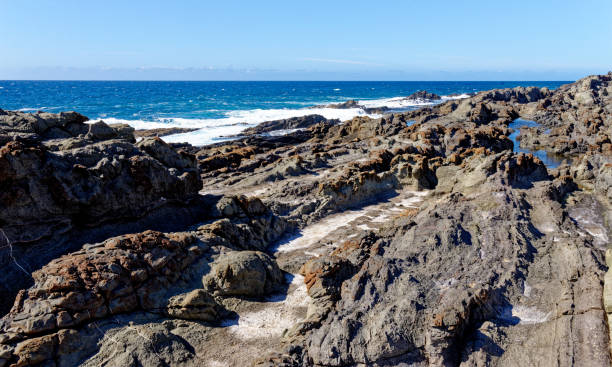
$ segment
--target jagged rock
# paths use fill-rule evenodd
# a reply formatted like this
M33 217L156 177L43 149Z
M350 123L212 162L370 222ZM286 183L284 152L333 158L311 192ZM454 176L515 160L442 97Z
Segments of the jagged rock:
M354 100L349 100L347 101L335 104L331 104L325 105L325 107L329 108L342 109L359 108L363 107L359 105L358 101Z
M46 114L11 113L1 116L0 135L11 137L0 148L0 226L8 238L0 238L2 245L0 263L12 269L0 275L3 291L13 295L19 287L24 287L29 278L23 278L23 271L33 271L53 258L74 249L62 244L71 239L70 233L87 230L105 223L131 221L145 217L147 213L173 203L183 203L195 197L202 186L194 156L176 151L161 141L144 141L138 146L132 145L133 137L128 127L111 127L100 121L94 124L86 124L87 117L74 113ZM17 266L7 254L9 250L24 264ZM13 245L12 249L6 247L7 239ZM4 310L4 301L0 301L0 309Z
M153 311L163 300L157 300L156 295L159 285L168 279L177 279L178 273L204 252L202 246L194 245L195 240L193 236L182 234L164 235L158 232L147 231L140 234L117 237L97 245L85 246L84 250L54 260L42 269L33 273L35 284L30 290L20 292L11 311L0 322L0 328L5 332L14 333L17 340L27 335L33 335L56 330L62 327L77 326L92 319L135 310L140 307Z
M256 153L255 149L251 147L239 148L226 152L222 152L211 155L205 156L198 154L198 158L200 159L200 167L203 172L207 172L220 169L226 169L232 167L236 167L240 164L242 160L250 157Z
M254 127L246 129L240 133L243 135L260 134L280 130L303 129L322 122L327 122L328 120L322 116L314 114L315 115L308 115L300 117L295 117L286 119L270 121L261 123ZM339 120L333 120L329 123L339 123Z
M142 130L138 130L134 131L134 136L139 138L154 137L161 137L175 134L192 132L199 130L196 128L186 128L173 127L169 128L161 128Z
M422 90L423 91L418 91L406 97L405 98L405 99L414 100L440 100L441 98L439 95Z
M542 124L544 128L525 131L529 136L522 139L521 144L525 144L525 147L550 149L556 153L573 154L595 151L607 155L612 155L611 147L612 131L612 75L600 75L598 76L591 76L561 87L550 93L544 99L540 99L537 105L525 114L530 118Z
M109 124L110 127L115 130L119 138L124 139L132 143L136 143L135 136L135 129L129 125L127 124L123 124L117 123L119 124Z
M0 320L0 358L24 365L28 365L55 360L68 365L79 363L96 351L96 345L104 332L98 324L98 320L117 324L119 319L145 311L158 317L199 320L215 324L232 314L213 299L211 293L226 296L258 297L281 288L284 282L284 276L272 258L261 252L227 252L212 261L209 255L223 246L225 239L199 232L165 234L153 231L111 238L101 243L85 245L82 250L60 257L33 274L35 284L30 288L20 292L11 311ZM239 221L249 217L255 226L257 217L269 217L270 213L260 200L235 197L224 199L219 208L236 207L230 212L232 220ZM154 343L176 340L162 330L157 332L156 341L139 347L140 358L147 359L146 354L156 349ZM272 235L263 233L258 239L265 247ZM137 330L137 326L127 324L126 331ZM126 356L120 353L111 359L120 360ZM137 335L149 333L143 329ZM167 359L172 360L175 356L171 354ZM204 284L209 290L201 289Z
M244 250L254 250L265 251L268 245L272 242L276 240L292 227L292 224L270 212L260 199L241 196L242 197L228 197L220 200L212 214L227 217L202 226L198 228L199 231L212 234L220 238L225 240L224 244L230 248ZM228 219L233 216L233 220Z
M45 140L52 139L58 139L75 137L89 133L90 126L84 123L89 119L88 118L75 112L63 112L58 114L54 114L41 112L33 114L11 111L4 112L4 114L0 115L0 134L6 134L12 136Z
M378 118L359 117L343 123L322 121L283 136L256 135L199 148L147 138L135 147L122 135L103 141L113 133L102 124L75 136L65 127L47 132L41 139L30 133L0 134L3 147L19 144L30 157L77 154L84 167L94 146L123 152L135 149L161 165L195 170L195 162L179 150L195 154L207 195L209 215L188 234L141 234L119 249L109 245L115 238L54 261L36 274L35 286L22 292L10 313L0 321L0 365L31 362L65 365L204 365L217 363L293 366L402 365L427 366L610 365L610 344L607 320L609 283L602 251L609 242L611 178L608 89L611 75L591 77L553 91L543 88L516 88L482 92L468 98ZM518 117L536 120L542 125L520 130L522 149L541 148L572 156L572 162L553 169L532 154L514 153L508 125ZM301 228L294 236L278 242L292 228ZM113 173L111 159L103 175ZM150 237L152 246L138 247ZM262 126L284 126L277 121ZM89 313L75 309L84 304ZM143 266L130 267L137 259Z
M437 365L479 365L483 363L536 363L545 361L536 355L527 356L516 349L510 351L506 340L497 336L508 334L526 340L539 340L557 327L556 338L568 339L581 345L581 358L602 365L609 363L605 323L601 309L597 305L601 289L600 253L587 243L572 245L570 235L561 240L567 247L559 248L554 243L540 240L541 235L533 226L520 221L529 211L531 200L540 200L538 196L524 199L511 191L493 192L493 187L507 187L498 181L512 178L523 182L541 178L530 173L539 169L517 162L516 166L498 163L490 166L498 172L491 174L487 164L478 166L483 178L478 187L469 191L470 201L456 189L446 200L439 200L414 217L397 220L373 238L347 246L333 257L315 260L325 266L310 264L304 268L309 294L330 314L306 338L301 356L306 365L348 365L352 364L419 363L424 360ZM584 315L579 310L571 311L572 300L559 307L556 298L569 290L564 285L577 269L589 269L582 282L573 288L577 295L572 299L590 312ZM534 316L512 312L509 317L506 309L535 307L522 294L525 281L538 290L531 293L539 302ZM560 262L567 271L560 274L553 271L543 274L537 269L551 261ZM597 344L587 346L581 335L591 329L597 336ZM522 326L523 322L550 325L544 333L541 328ZM565 352L547 357L567 364ZM559 220L560 225L568 230L573 227L573 222ZM579 331L563 327L569 321L579 326ZM491 338L469 339L486 332ZM496 347L506 350L507 354L495 354ZM587 265L575 260L587 255ZM517 271L526 275L526 280L515 277ZM522 317L538 317L529 321L522 321ZM555 207L555 202L537 204ZM476 340L474 346L464 340ZM466 177L458 174L459 182Z
M210 294L202 289L197 289L188 293L175 296L170 299L166 308L168 314L171 316L184 319L193 319L211 322L218 321L221 313L222 307L218 305Z
M153 138L145 138L136 144L136 146L168 167L174 167L183 170L187 169L190 170L196 170L197 166L196 160L194 156L182 150L177 151L160 139L160 138L155 137Z

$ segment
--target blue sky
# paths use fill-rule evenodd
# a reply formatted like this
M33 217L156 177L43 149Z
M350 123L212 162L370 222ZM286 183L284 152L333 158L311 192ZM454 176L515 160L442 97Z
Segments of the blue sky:
M141 0L71 1L0 0L0 43L2 50L0 61L0 79L54 79L289 80L573 80L588 74L612 71L612 0L554 1L479 1L382 1L286 1L169 1Z

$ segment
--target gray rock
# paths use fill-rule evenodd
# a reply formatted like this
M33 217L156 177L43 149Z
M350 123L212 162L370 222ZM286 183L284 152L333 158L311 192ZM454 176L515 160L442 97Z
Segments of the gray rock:
M253 251L242 251L238 252L231 252L223 255L215 261L214 265L210 272L204 277L202 281L206 289L215 295L220 296L260 297L278 289L284 282L284 278L276 262L264 253Z

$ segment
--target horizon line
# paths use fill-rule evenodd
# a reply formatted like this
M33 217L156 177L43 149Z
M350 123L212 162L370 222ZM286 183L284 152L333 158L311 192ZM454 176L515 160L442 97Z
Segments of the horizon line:
M563 79L537 79L525 80L521 79L491 80L315 80L301 79L285 80L271 80L255 79L251 80L239 79L195 79L191 80L185 79L0 79L0 82L33 81L34 82L45 81L68 82L463 82L461 83L470 82L573 82L577 80Z

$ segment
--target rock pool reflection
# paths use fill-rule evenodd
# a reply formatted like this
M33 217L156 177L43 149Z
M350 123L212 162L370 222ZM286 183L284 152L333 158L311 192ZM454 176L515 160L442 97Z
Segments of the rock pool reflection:
M520 147L520 143L517 138L520 133L520 127L540 127L540 125L534 121L526 120L519 118L510 123L508 127L514 130L509 137L512 141L514 145L513 151L517 153L520 152L526 153L530 153L542 160L545 165L549 168L555 168L559 166L564 160L570 160L565 158L549 153L544 150L533 150L527 149Z

